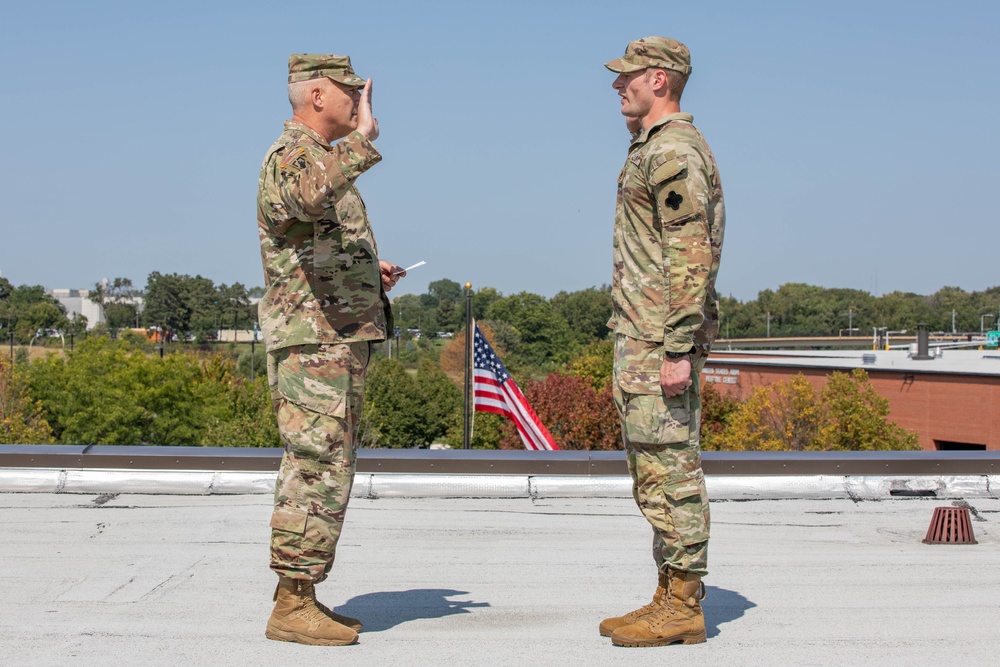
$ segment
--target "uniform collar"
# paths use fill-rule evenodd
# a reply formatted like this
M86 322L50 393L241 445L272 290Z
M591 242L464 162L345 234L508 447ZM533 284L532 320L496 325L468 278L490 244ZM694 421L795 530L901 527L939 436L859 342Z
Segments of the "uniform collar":
M297 131L305 134L325 148L329 148L330 146L329 142L313 129L307 125L295 120L286 120L284 123L284 127L286 131Z
M657 120L647 129L639 133L632 141L633 146L645 143L651 135L655 133L659 128L668 123L674 121L685 122L689 124L693 122L693 115L685 112L680 112L669 114Z

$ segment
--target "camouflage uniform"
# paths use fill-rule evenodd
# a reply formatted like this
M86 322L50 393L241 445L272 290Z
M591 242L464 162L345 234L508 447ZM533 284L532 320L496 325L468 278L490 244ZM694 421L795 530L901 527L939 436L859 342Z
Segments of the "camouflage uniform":
M321 581L331 569L353 482L365 376L372 341L384 340L391 325L391 313L383 290L375 242L364 205L353 181L382 158L368 138L355 131L332 146L318 133L302 123L287 120L284 132L265 155L259 179L258 222L266 291L259 305L259 318L268 353L268 378L285 452L278 476L271 526L271 569L288 578ZM289 60L289 83L324 76L353 87L365 84L354 72L347 57L294 55Z
M635 501L653 528L653 556L658 567L706 575L709 531L709 510L700 457L699 432L701 405L699 375L718 330L718 304L715 281L719 266L725 219L721 182L713 155L688 113L669 114L635 136L619 178L613 245L613 314L608 326L616 332L613 393L620 417ZM658 379L665 352L682 353L692 350L691 388L679 397L664 397ZM690 72L666 62L643 62L642 39L629 45L625 58L608 64L609 69L620 72L660 66Z

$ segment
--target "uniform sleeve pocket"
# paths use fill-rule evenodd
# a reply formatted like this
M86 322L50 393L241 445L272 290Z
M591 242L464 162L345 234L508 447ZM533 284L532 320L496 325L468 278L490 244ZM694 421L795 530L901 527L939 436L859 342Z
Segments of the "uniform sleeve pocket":
M653 168L651 175L650 184L654 186L660 185L676 178L686 172L687 166L686 160L681 157L674 157Z

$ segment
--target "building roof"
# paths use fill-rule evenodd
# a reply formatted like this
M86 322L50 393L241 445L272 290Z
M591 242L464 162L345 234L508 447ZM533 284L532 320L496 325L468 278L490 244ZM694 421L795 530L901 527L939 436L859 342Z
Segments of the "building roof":
M874 502L843 500L776 500L714 503L705 611L709 642L702 645L656 649L620 649L598 635L598 621L647 603L657 580L649 549L649 527L629 498L530 499L353 499L331 579L317 587L318 598L339 612L361 618L366 626L357 647L318 648L268 641L263 633L276 579L267 567L269 495L201 496L2 494L0 520L0 593L4 659L7 664L142 665L211 664L247 665L326 662L348 665L635 665L680 660L716 665L848 664L859 660L891 664L994 664L1000 640L1000 601L1000 499L969 499L981 521L972 522L979 545L922 545L934 507L953 501L913 498Z
M984 376L1000 376L1000 350L942 349L940 355L928 360L913 360L908 350L883 350L861 351L844 350L830 351L800 350L714 350L707 363L708 368L720 366L759 366L837 370L850 370L861 368L867 371L887 371Z

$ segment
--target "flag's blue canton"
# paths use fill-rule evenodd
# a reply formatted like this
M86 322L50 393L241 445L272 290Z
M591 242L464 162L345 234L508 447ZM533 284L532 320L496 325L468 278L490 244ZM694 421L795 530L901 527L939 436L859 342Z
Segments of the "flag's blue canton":
M477 326L475 330L474 339L474 368L491 372L501 384L505 382L511 377L502 362L487 341L483 336Z

